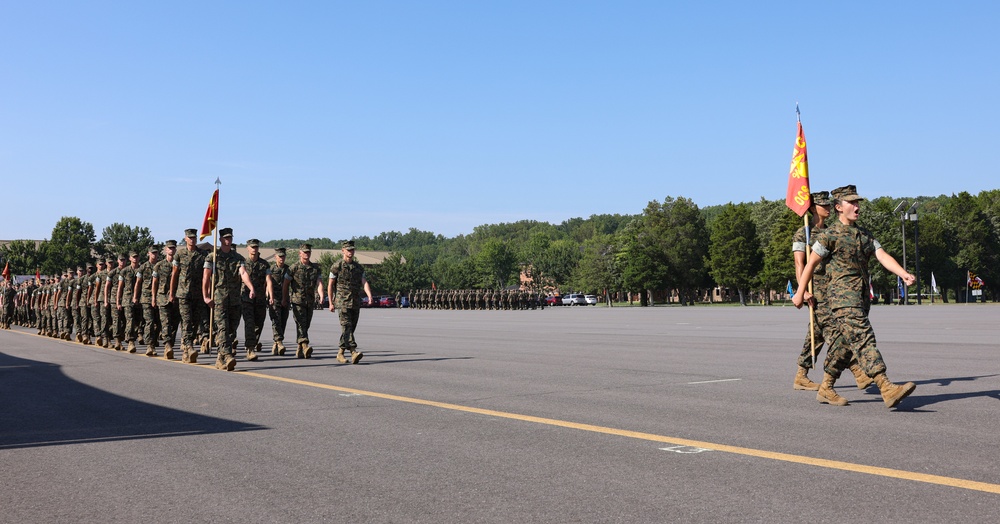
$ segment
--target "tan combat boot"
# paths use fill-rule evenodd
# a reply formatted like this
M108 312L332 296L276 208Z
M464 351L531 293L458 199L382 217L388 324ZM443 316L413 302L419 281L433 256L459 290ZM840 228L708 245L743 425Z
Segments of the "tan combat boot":
M278 341L276 342L277 346L277 354L282 357L285 353L286 349L284 345L283 346L283 341Z
M807 376L808 368L803 367L799 367L793 383L793 389L798 390L804 390L817 391L820 389L820 385L810 380Z
M127 352L130 353L136 353L137 349L135 342L130 340L128 343L127 348Z
M91 340L88 334L83 336L82 344L86 345L90 345L91 344Z
M867 375L856 362L849 367L856 380L858 389L864 390L874 382L872 378L868 377Z
M152 344L147 346L147 351L145 352L145 356L152 357L158 356L156 354L155 348Z
M898 385L891 382L887 377L885 372L874 377L874 381L878 387L884 400L885 405L889 408L895 407L901 400L911 394L915 389L915 383L909 382L902 385Z
M299 342L297 346L295 357L300 359L305 358L304 356L303 343Z
M221 353L217 359L215 366L217 369L229 371L233 371L236 366L236 359L231 355L225 355L224 357Z
M313 351L313 349L309 344L308 342L303 342L302 345L303 355L305 359L310 359Z
M189 347L186 344L182 343L181 345L182 355L181 359L182 363L189 363L190 361L189 357L190 351Z
M210 352L210 346L208 337L203 337L200 345L200 349L202 354L209 354Z
M346 351L342 348L341 347L338 351L336 358L340 363L345 364L349 361L345 358L344 351Z
M174 354L171 343L166 343L164 349L164 359L168 360L172 360L174 355Z
M355 348L356 349L352 349L351 365L352 364L357 364L363 357L363 353L359 351Z
M252 348L249 348L247 352L247 357L246 357L248 361L254 361L258 360L258 356L256 351Z
M271 353L273 356L277 356L278 355L277 342L275 342L272 344Z
M837 406L844 406L848 405L847 399L837 394L834 388L835 378L831 375L827 373L824 373L823 382L818 391L817 396L817 400L821 403L826 403Z

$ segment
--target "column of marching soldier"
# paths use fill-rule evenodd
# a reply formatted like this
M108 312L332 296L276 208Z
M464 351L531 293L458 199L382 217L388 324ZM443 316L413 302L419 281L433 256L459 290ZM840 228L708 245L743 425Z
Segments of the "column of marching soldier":
M546 302L546 297L540 293L517 289L513 290L467 289L462 290L434 289L419 289L411 291L407 294L411 308L418 309L463 310L511 310L544 309Z
M219 230L223 245L216 254L197 247L197 229L186 229L184 246L172 240L165 242L162 257L158 246L149 247L142 263L136 251L107 257L51 277L14 284L5 280L0 295L3 307L0 328L9 329L11 324L36 328L39 335L132 353L140 346L145 346L145 355L155 357L162 341L164 358L173 359L179 329L183 363L197 363L198 354L209 354L212 346L219 346L217 368L231 370L235 367L236 330L242 317L247 360L256 361L263 345L259 341L265 317L269 311L273 332L272 355L285 355L284 336L290 309L295 311L297 345L296 358L311 358L312 350L308 338L309 321L305 317L316 305L316 289L322 289L319 266L309 260L311 245L304 244L299 247L300 261L290 266L285 264L286 248L275 249L275 262L269 264L259 258L259 240L248 240L249 260L232 249L232 228ZM212 310L216 321L210 326Z

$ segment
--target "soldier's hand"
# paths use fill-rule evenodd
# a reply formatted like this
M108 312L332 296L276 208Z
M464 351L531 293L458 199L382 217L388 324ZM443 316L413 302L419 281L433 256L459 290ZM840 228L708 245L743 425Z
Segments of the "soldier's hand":
M906 273L905 276L900 277L906 286L910 286L914 284L916 280L914 276L915 275L909 274L911 273Z
M249 298L253 299L254 297L255 299L255 292L253 288L250 288L249 291Z
M801 308L803 304L804 300L804 299L801 293L797 293L793 295L792 299L793 305L797 308Z

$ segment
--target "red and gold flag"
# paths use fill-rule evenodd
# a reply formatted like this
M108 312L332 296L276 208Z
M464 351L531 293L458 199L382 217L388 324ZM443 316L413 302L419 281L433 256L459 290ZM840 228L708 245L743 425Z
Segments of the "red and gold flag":
M790 168L786 198L786 205L801 217L808 211L810 204L810 192L806 143L802 126L799 121L796 141L793 151L793 156Z
M8 261L5 266L5 267L2 272L2 277L3 275L4 280L10 280L11 274L9 268L9 261Z
M218 210L219 190L217 189L213 194L208 206L201 230L199 240L202 240L213 233L217 225L218 217Z

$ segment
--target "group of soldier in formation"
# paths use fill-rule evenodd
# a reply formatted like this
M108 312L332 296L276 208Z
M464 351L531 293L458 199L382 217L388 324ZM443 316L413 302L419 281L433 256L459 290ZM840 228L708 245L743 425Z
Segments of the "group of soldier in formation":
M290 310L296 325L296 358L311 358L313 351L308 335L314 309L329 294L330 311L338 310L342 330L337 357L339 362L356 364L363 357L354 338L363 291L371 301L371 290L361 265L354 257L354 241L343 242L342 259L335 263L328 276L328 287L323 286L321 266L311 261L311 244L300 245L296 264L285 264L286 248L275 249L275 261L269 264L259 257L259 240L251 239L247 244L249 259L238 253L232 245L232 228L219 229L220 247L212 252L197 247L197 229L186 229L183 246L172 240L165 242L162 253L156 245L148 248L144 263L136 251L111 256L49 278L45 283L30 281L16 286L4 281L2 326L9 329L11 323L37 328L40 335L133 353L145 345L145 355L156 358L160 341L163 345L163 358L173 359L179 331L182 362L196 364L199 354L209 354L213 345L219 346L215 368L231 371L236 367L237 331L243 320L246 360L256 361L263 347L259 336L269 313L273 335L271 355L285 355L284 335Z
M463 290L433 289L410 290L407 296L411 308L422 309L457 310L527 310L544 309L546 304L544 295L536 292L517 289L513 290L467 289ZM397 296L396 300L399 305L401 296Z
M354 338L363 290L371 304L371 291L360 264L353 258L354 244L350 240L342 245L343 258L331 268L327 290L323 287L319 265L310 261L311 245L302 244L296 264L285 265L285 248L277 249L274 263L269 264L260 259L257 239L248 241L249 260L232 248L232 229L220 229L221 247L212 254L196 247L196 229L185 230L185 245L177 252L177 242L166 241L162 258L157 247L149 247L146 262L139 264L139 253L120 254L51 278L44 284L26 283L16 287L6 283L3 292L3 328L16 321L37 327L39 334L76 341L135 353L137 343L146 345L146 356L157 356L157 342L163 338L164 358L172 359L178 328L181 332L182 361L192 363L211 350L209 310L214 310L215 339L219 347L216 368L230 370L236 366L237 330L241 317L245 325L246 360L256 360L262 347L259 340L266 313L270 314L273 334L272 355L284 355L284 330L291 308L296 324L297 358L310 358L312 353L308 333L315 305L329 293L331 312L339 308L342 331L337 358L341 363L357 363L362 357ZM793 389L816 391L819 402L843 407L849 402L833 388L844 369L850 370L860 390L876 384L886 405L892 408L916 389L912 381L901 385L890 382L868 315L871 305L868 266L872 256L909 286L916 282L866 229L856 226L862 200L853 184L811 195L809 233L804 226L795 233L792 245L798 287L792 299L797 308L809 302L812 319L799 359ZM545 296L518 290L447 290L425 289L408 292L411 307L419 309L543 309ZM807 378L817 352L825 344L827 348L821 384ZM833 207L838 213L832 225L826 224Z
M812 219L808 236L804 226L795 233L792 246L798 287L792 299L795 306L800 307L806 302L810 303L814 325L807 334L798 362L799 368L793 383L794 389L817 391L818 402L839 406L848 405L848 400L834 391L834 385L844 369L849 369L855 377L858 389L864 390L874 383L878 388L886 406L892 408L915 390L915 383L893 384L886 375L886 366L876 343L875 335L868 316L871 305L869 263L873 256L890 272L900 277L906 285L912 285L916 279L887 253L869 231L856 225L863 200L853 184L835 189L811 194L810 212ZM826 343L827 348L822 384L816 384L806 374L813 365L813 355ZM831 214L831 206L837 210L837 218L830 226L825 221ZM809 254L807 237L813 242Z

